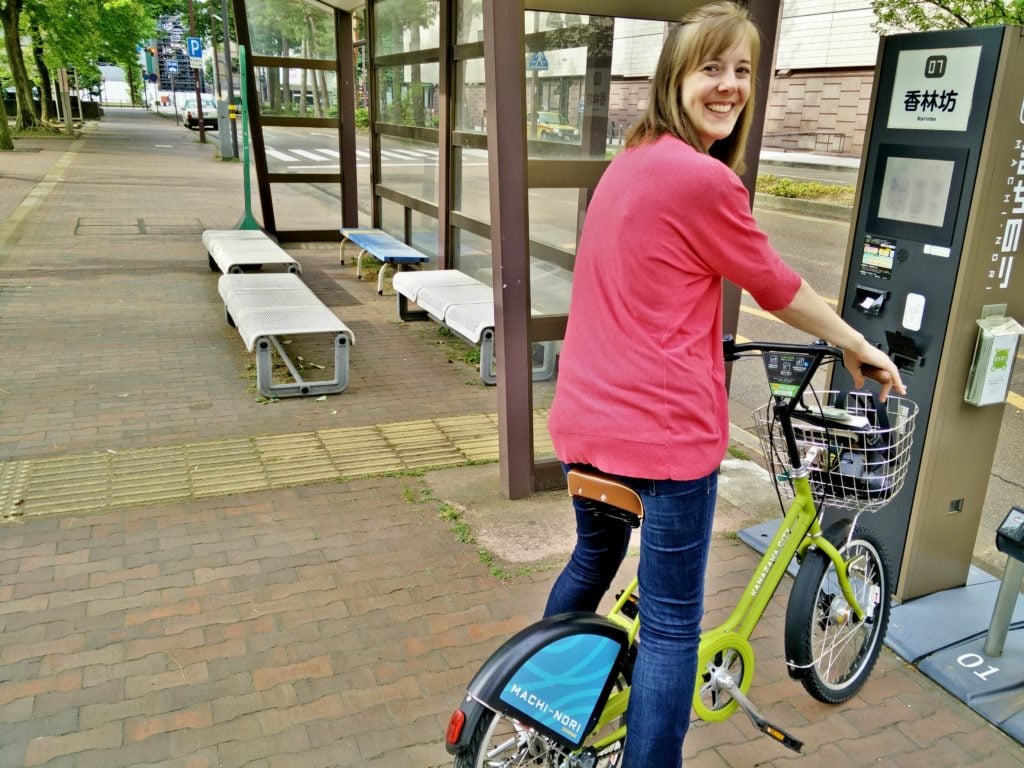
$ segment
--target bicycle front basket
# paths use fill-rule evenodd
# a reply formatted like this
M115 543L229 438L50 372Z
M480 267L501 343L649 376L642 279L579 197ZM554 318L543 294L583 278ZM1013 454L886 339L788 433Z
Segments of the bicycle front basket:
M872 393L828 391L817 393L817 401L795 410L792 420L795 439L803 456L813 447L822 449L815 464L810 470L809 481L816 500L834 508L861 511L877 511L901 489L906 476L918 408L915 402L891 395L885 403L878 402ZM793 495L789 463L781 424L774 419L772 403L754 410L753 417L765 456L780 492L789 497ZM804 401L816 395L809 392Z

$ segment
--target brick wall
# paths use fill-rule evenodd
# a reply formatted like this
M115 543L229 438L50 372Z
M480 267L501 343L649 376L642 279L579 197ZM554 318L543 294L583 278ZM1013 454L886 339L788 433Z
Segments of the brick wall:
M805 70L786 76L778 75L771 81L763 146L767 149L781 149L847 156L861 157L873 83L873 69L850 69L821 71Z

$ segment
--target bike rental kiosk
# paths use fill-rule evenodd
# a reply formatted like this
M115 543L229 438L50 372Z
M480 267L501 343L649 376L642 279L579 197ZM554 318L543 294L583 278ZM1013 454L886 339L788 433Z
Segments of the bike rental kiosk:
M1021 27L990 27L883 37L842 287L840 315L896 361L919 411L910 470L903 490L868 523L885 541L892 563L897 599L907 600L966 584L1003 413L1017 342L1017 322L1024 322L1024 33ZM834 373L833 388L849 388L852 384L845 370Z

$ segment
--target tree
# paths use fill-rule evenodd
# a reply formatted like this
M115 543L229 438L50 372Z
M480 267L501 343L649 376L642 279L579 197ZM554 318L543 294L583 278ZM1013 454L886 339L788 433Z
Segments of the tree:
M881 34L903 31L921 31L997 25L1024 25L1024 0L872 0L871 6L876 18L873 29Z
M3 26L5 48L9 64L16 97L16 113L15 128L21 130L44 126L34 108L31 83L27 71L20 41L20 28L23 0L0 0L0 20Z
M3 22L5 44L17 101L16 129L21 130L43 126L48 115L47 105L52 81L51 72L61 68L74 69L79 83L86 84L99 82L98 61L109 61L121 65L131 77L136 73L136 44L153 33L155 22L143 0L0 0L0 18ZM37 74L41 100L41 115L37 115L32 96L32 83L20 41L21 26L30 34L32 63Z
M3 98L4 90L2 80L0 80L0 151L5 150L14 150L13 142Z
M399 53L405 49L404 36L407 30L410 34L409 50L419 50L421 43L421 31L430 28L438 19L438 0L388 0L376 6L376 24L379 50L383 53ZM396 123L422 126L426 124L424 109L424 85L421 79L421 65L417 62L410 65L410 83L404 83L404 66L398 65L386 72L382 72L383 86L390 87L392 112L390 116L382 115L383 119Z
M99 20L100 47L97 59L117 63L126 73L133 100L140 86L137 47L139 42L152 36L155 25L155 18L149 14L144 5L136 0L108 0L103 5Z

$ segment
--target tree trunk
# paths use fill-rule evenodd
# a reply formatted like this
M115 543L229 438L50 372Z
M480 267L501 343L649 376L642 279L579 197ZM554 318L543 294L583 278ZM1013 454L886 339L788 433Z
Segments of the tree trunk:
M6 0L0 7L0 19L3 23L5 46L16 94L17 108L15 127L20 130L36 128L43 126L34 109L30 82L26 70L19 37L19 25L22 0Z
M300 79L299 100L298 111L301 116L306 116L308 111L307 108L308 70L304 67L301 72ZM309 54L309 41L304 37L302 41L302 56L308 58Z
M31 23L32 54L39 76L39 89L42 94L47 94L46 98L40 98L40 118L45 123L49 118L49 100L48 96L51 92L51 77L44 60L44 51L42 38L37 21L33 19Z
M122 68L126 74L131 104L134 108L138 101L138 87L136 67L136 62L132 62L128 64L122 64ZM102 90L101 92L100 103L102 109L103 99ZM143 89L146 87L143 82Z
M279 106L283 109L287 109L291 103L290 80L290 72L288 67L281 67L279 70ZM289 57L290 40L282 36L280 57Z
M319 95L317 99L317 117L323 117L328 114L330 107L330 93L327 86L326 77L326 71L320 70L314 75L319 85Z
M410 96L412 109L413 123L417 126L425 126L425 116L422 77L420 63L412 64L411 71ZM418 51L420 47L420 25L414 21L411 26L411 50Z
M6 110L2 96L4 92L2 81L0 81L0 150L14 150L13 141L10 129L8 123Z

